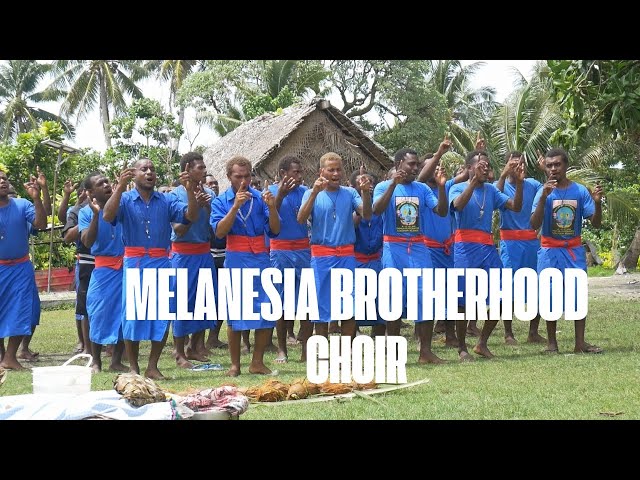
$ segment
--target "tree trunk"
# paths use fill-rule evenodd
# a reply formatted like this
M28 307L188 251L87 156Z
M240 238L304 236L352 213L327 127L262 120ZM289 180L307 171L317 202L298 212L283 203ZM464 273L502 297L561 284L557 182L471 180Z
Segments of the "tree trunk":
M635 270L637 265L638 260L640 256L640 226L636 229L634 237L628 249L625 254L622 258L620 262L627 270Z
M185 108L183 107L179 107L178 112L178 124L182 127L184 123L185 115ZM171 150L177 152L179 146L180 138L174 138L171 142Z
M110 122L108 108L107 95L105 81L102 76L100 79L100 89L99 96L100 104L99 106L101 121L102 124L106 147L111 149Z

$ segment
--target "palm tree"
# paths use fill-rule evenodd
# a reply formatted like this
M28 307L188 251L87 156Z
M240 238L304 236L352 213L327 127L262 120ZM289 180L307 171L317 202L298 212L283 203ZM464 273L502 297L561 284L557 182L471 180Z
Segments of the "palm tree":
M110 123L109 108L112 107L116 114L125 112L126 106L125 95L141 99L143 95L136 82L148 77L151 73L142 66L142 61L138 60L60 60L53 63L54 83L49 87L53 90L63 87L69 88L61 108L61 115L66 116L76 114L78 120L93 110L98 102L105 140L107 147L111 148Z
M450 113L450 119L448 123L452 142L457 151L464 152L475 149L475 136L473 132L480 129L483 120L490 116L498 104L494 100L496 92L492 87L483 87L476 89L470 88L470 78L486 63L478 62L462 67L459 60L443 60L432 62L432 70L427 79L430 85L444 97Z
M492 153L497 166L501 167L503 158L506 153L513 150L525 152L530 172L534 172L539 152L546 152L551 145L551 140L554 134L562 126L562 120L558 107L552 100L550 86L544 72L544 64L538 64L530 81L526 80L518 70L513 70L519 77L516 89L494 113L490 121L485 124L484 130L489 141L489 149Z
M11 60L0 66L0 104L4 105L0 116L0 133L4 141L38 127L39 123L43 121L55 121L60 123L68 136L73 137L74 128L57 115L36 107L32 103L42 102L59 98L64 93L58 91L40 92L36 91L39 83L51 70L51 65L41 63L31 60Z
M157 72L160 79L170 82L169 112L172 113L173 106L177 104L178 110L178 124L182 127L184 123L185 107L176 103L177 93L184 81L193 71L204 69L204 61L200 60L153 60L145 63L146 70ZM172 141L172 149L177 150L179 142L179 138Z

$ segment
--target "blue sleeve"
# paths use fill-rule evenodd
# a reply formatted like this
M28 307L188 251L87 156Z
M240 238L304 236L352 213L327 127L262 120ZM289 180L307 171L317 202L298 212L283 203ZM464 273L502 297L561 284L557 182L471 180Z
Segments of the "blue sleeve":
M170 194L164 196L165 200L169 202L169 207L170 221L173 223L190 224L190 222L185 216L186 212L188 208L188 205L180 200L177 195L172 192L168 193Z
M534 213L541 198L541 196L543 192L543 188L540 188L536 193L535 197L534 198L532 206L531 213L532 214Z
M491 184L492 189L494 194L494 209L499 209L502 211L506 210L506 204L509 199L509 196L500 191L498 188ZM524 183L521 187L524 188Z
M28 223L33 224L35 219L35 206L30 202L25 200L24 205L24 216Z
M350 187L349 189L352 196L352 207L353 211L357 211L358 208L363 205L363 202L361 197L355 189Z
M582 192L583 210L582 214L583 218L589 218L595 214L595 203L590 193L586 187L582 186L581 191Z
M118 211L114 219L111 223L114 227L117 223L123 223L124 219L124 211L126 210L127 196L125 196L126 192L124 193L123 193L121 197L119 206Z
M93 212L90 207L86 206L81 209L78 216L78 228L79 232L88 229L91 222L93 216Z
M423 189L424 193L424 198L425 204L429 210L433 210L437 205L438 204L438 200L434 193L432 191L427 185L423 184L425 188Z
M212 200L211 207L211 212L209 221L213 231L214 236L215 235L218 223L225 217L228 212L225 207L222 201L222 197L217 197Z
M466 183L455 184L449 191L448 199L450 207L450 212L455 212L455 208L453 205L454 200L463 192L463 190L462 185L466 186Z
M379 183L378 183L374 189L373 196L373 202L375 203L383 196L389 185L388 181L384 181Z
M269 238L275 238L280 234L275 234L271 231L270 227L269 218L269 208L262 198L263 197L257 197L264 207L263 212L264 210L265 220L264 231ZM278 211L276 209L276 214L277 214L281 223L283 222L280 216ZM282 224L281 227L282 230Z
M301 202L301 209L304 204L305 206L306 201L310 198L312 190L310 189L309 189L304 192ZM313 209L312 207L311 214L313 213ZM310 217L311 218L312 214Z

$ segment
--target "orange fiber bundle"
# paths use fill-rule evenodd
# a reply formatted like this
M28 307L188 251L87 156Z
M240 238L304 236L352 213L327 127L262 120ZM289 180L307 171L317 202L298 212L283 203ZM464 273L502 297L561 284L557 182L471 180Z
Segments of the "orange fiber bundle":
M324 383L319 385L321 392L332 395L342 394L349 393L354 389L352 384L340 383L329 383L328 381Z

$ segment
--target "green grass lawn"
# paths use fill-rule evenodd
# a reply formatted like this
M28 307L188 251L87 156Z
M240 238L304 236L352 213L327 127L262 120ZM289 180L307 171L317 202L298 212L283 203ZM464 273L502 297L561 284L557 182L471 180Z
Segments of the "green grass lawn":
M588 267L588 277L609 277L615 274L615 270L612 268L606 268L600 265Z
M599 355L573 354L573 324L562 320L558 329L561 354L553 356L541 355L542 346L525 344L512 347L503 344L503 330L500 324L488 344L497 357L494 361L481 359L469 364L459 364L456 352L437 343L435 352L449 362L443 366L418 366L415 340L410 339L413 328L402 330L409 340L408 382L429 378L429 384L373 397L378 401L359 398L349 401L275 406L253 405L241 419L597 419L608 418L601 413L625 412L613 418L640 419L640 339L639 334L640 304L613 298L591 301L587 329L587 340L604 348L606 353ZM41 323L32 342L32 349L40 352L42 360L29 366L59 365L70 356L76 341L75 322L71 309L43 312ZM193 372L177 368L170 354L173 345L168 342L159 367L169 380L159 382L161 387L178 393L190 387L202 388L215 387L225 383L247 386L262 383L266 378L246 373L250 356L242 355L244 373L236 379L225 378L224 372ZM299 362L300 347L292 347L289 352L290 362L285 365L273 365L274 354L266 354L266 364L280 372L279 379L285 382L305 376L305 365ZM0 392L3 395L31 393L31 372L11 372ZM92 389L110 389L115 373L104 372L93 376ZM514 326L519 341L525 340L528 323L516 321ZM141 342L141 365L145 369L150 342ZM221 350L210 359L228 366L227 352Z

